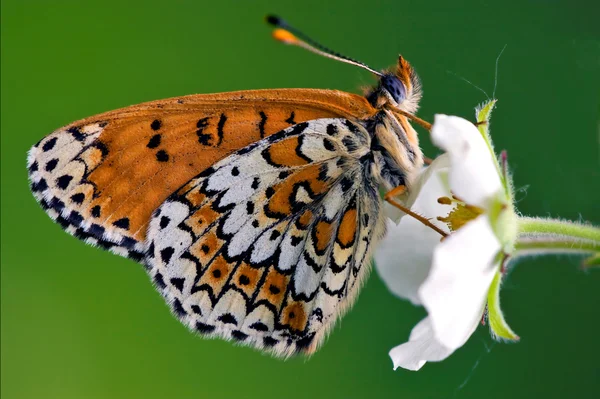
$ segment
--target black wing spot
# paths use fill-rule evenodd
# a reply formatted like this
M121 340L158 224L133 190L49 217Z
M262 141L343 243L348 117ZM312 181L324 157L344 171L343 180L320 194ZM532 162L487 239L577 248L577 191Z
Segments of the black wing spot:
M303 240L303 237L296 236L292 236L290 241L291 245L295 247L300 244Z
M90 232L89 233L99 238L101 238L103 235L105 231L105 228L102 226L98 224L92 223L88 230Z
M31 184L31 190L35 192L38 192L46 190L48 187L46 180L42 178L39 182L35 183L35 182Z
M208 117L204 117L206 118L199 119L197 123L197 128L202 129L207 126L208 126Z
M251 188L255 190L256 189L258 188L260 183L260 179L257 177L256 176L253 180L251 187Z
M255 322L248 327L257 331L266 332L268 331L268 329L267 325L261 322Z
M79 226L83 221L83 217L79 212L73 211L72 211L69 216L68 219L70 224L71 223L72 225Z
M224 133L223 128L224 130L225 121L226 123L227 119L226 115L222 113L218 122L217 130L218 140L217 146L221 145L223 139Z
M179 299L175 298L175 299L172 305L174 312L180 317L187 315L187 313L183 307Z
M101 208L98 204L91 209L91 215L95 218L99 218L101 214Z
M276 240L280 235L280 232L276 230L273 230L269 239L272 241Z
M85 136L81 131L79 127L74 126L66 130L78 141L83 141L85 138Z
M350 153L357 150L358 148L357 144L354 140L347 136L342 139L343 146L344 145Z
M130 223L128 218L122 218L114 222L113 223L114 226L120 228L125 229L123 230L128 230L129 228Z
M319 173L318 178L320 181L326 181L328 177L327 172L328 174L329 167L327 163L323 163L320 167L319 169Z
M329 151L335 151L335 147L333 143L330 139L326 138L325 137L323 144L325 149Z
M197 132L198 140L198 141L200 144L208 146L211 145L212 137L210 134L198 133Z
M278 176L280 180L281 179L284 179L289 176L291 172L287 171L281 171Z
M261 118L261 119L258 125L260 134L260 137L263 138L265 137L265 127L267 120L268 119L266 114L262 111L260 111L259 114Z
M250 280L248 276L244 275L241 275L239 279L239 284L242 285L246 285L250 284Z
M235 330L231 332L231 336L236 340L239 341L243 341L248 338L248 335L238 330Z
M247 212L249 215L254 213L255 207L253 202L252 201L248 201L246 205L246 208Z
M202 314L200 307L197 305L191 305L191 308L193 312L199 315L203 315Z
M160 162L166 162L169 160L169 156L167 152L164 150L159 150L156 154L156 159Z
M57 185L60 189L65 190L69 185L73 178L72 176L68 175L63 175L56 180Z
M181 292L183 292L184 282L185 284L185 279L183 278L171 278L170 283Z
M49 151L53 149L57 141L57 137L54 137L49 140L43 145L42 150L45 152Z
M85 199L85 194L81 193L76 193L78 194L75 194L70 197L71 201L72 201L77 204L82 204Z
M269 198L273 196L275 192L276 191L272 188L274 187L269 187L265 190L265 194L267 198Z
M154 277L154 281L156 285L162 289L166 288L166 285L164 281L163 277L161 273L157 273Z
M259 227L259 223L258 220L253 220L252 225L254 228L258 228Z
M356 134L360 132L359 128L354 124L348 120L345 120L344 123L346 126L351 132Z
M46 163L45 167L45 171L50 172L55 169L58 163L58 159L54 158Z
M152 130L156 131L160 129L162 125L162 122L160 120L156 119L151 123L151 125L150 126Z
M344 177L340 183L342 191L345 193L353 186L353 183L351 179L347 177Z
M201 333L206 334L213 332L215 330L215 326L213 326L199 322L196 322L196 330Z
M298 350L303 350L309 347L311 344L314 338L315 334L311 334L296 341L296 346Z
M271 284L269 287L270 294L271 293L275 295L279 294L281 292L280 288L276 286Z
M162 216L160 222L160 228L163 229L169 225L171 219L170 218L166 216Z
M152 136L147 145L147 147L152 149L156 148L160 145L161 141L161 134L157 134L153 136Z
M230 313L226 313L220 316L219 316L217 320L220 321L225 324L232 324L237 326L238 322L236 318Z
M203 133L204 129L204 128L208 126L208 117L207 117L199 120L198 119L197 125L196 123L198 129L196 132L198 138L198 142L203 145L211 145L212 135Z
M292 125L295 125L296 123L294 119L295 117L295 113L296 112L292 111L288 119L287 119L284 121Z
M327 134L331 136L335 136L338 132L338 130L337 126L333 124L329 124L328 126L327 124L326 130Z
M175 251L173 247L166 247L160 251L161 258L164 263L167 264L168 264L171 258Z
M239 174L240 173L238 168L237 167L233 167L231 171L232 176L238 176Z

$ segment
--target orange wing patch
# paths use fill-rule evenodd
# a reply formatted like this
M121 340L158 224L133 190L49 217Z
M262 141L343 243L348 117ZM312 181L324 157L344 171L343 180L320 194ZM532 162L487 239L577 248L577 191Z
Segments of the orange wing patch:
M218 238L213 230L211 230L200 238L190 247L189 252L197 259L198 259L201 265L205 265L209 263L223 243L224 241Z
M288 326L295 331L303 331L306 327L307 322L308 318L302 302L292 302L285 307L282 312L281 321L282 324Z
M272 165L284 167L291 167L307 165L311 160L303 156L298 150L300 147L300 138L297 136L279 142L272 145L265 151L268 155L269 161Z
M209 226L216 220L219 218L220 214L212 209L213 201L207 203L197 210L184 222L193 232L195 236L199 236L204 233ZM212 247L213 245L211 242L210 244ZM203 245L209 245L208 243Z
M248 297L251 297L257 289L261 278L264 272L264 268L262 269L258 269L251 266L244 262L238 267L233 276L231 284L235 285L239 289L243 291Z
M321 219L316 225L314 229L314 235L316 254L320 255L324 254L330 243L333 231L333 224L325 221Z
M295 189L297 191L300 183L307 183L301 187L307 191L310 196L315 196L323 193L329 189L327 182L319 178L319 174L321 169L321 165L315 164L301 169L294 173L283 181L275 185L272 191L273 193L266 207L267 216L278 218L284 217L294 211L291 200ZM310 218L309 213L306 217Z
M356 233L357 223L357 212L356 208L351 208L345 212L341 220L338 230L337 237L337 241L342 248L348 248L354 244L355 237Z
M272 268L270 268L267 274L265 281L261 287L260 291L257 297L257 302L261 300L265 299L275 306L276 309L280 309L281 305L283 302L290 277L283 274Z
M219 296L229 277L229 276L233 270L233 265L229 263L221 256L220 256L212 262L209 267L199 280L196 287L200 287L206 285L210 287L214 296Z

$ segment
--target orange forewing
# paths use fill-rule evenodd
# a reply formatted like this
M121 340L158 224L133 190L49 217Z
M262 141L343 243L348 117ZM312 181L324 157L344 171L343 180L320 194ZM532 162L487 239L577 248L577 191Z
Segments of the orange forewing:
M171 194L199 173L231 153L265 137L300 122L322 118L366 119L377 112L364 97L339 91L308 89L275 89L186 96L140 104L94 116L68 125L79 127L96 122L109 122L98 139L106 151L103 159L86 178L95 188L94 198L81 213L104 227L124 217L129 219L129 235L139 241L145 238L147 224L153 211ZM87 155L96 165L101 157L96 152ZM101 214L92 215L91 209L102 209Z

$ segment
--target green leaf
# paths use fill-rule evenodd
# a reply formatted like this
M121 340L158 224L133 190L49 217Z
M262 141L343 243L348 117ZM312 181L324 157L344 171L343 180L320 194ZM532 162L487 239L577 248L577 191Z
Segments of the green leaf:
M489 124L492 112L494 108L497 101L496 99L492 99L487 102L480 105L476 108L476 113L477 127L486 142L490 148L490 150L494 155L493 146L489 133Z
M519 337L514 333L505 320L500 307L500 299L499 294L502 276L502 274L499 270L496 274L488 292L488 320L491 332L494 338L498 340L518 341Z

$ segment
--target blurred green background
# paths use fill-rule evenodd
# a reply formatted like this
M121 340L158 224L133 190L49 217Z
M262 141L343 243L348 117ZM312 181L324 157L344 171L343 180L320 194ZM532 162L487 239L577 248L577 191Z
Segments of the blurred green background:
M333 88L354 92L373 81L367 72L276 43L262 19L266 13L278 13L329 47L379 68L391 66L400 52L413 63L423 80L424 94L420 116L430 121L437 112L473 118L473 107L487 97L457 75L472 82L493 95L495 59L506 44L498 69L497 108L492 119L492 134L498 149L507 149L516 184L520 211L527 215L554 216L600 223L599 109L600 105L600 34L598 1L563 1L543 0L447 2L443 0L417 1L146 1L2 1L1 176L2 398L161 398L366 398L524 398L597 397L600 387L599 293L600 272L583 272L577 258L544 258L522 261L513 272L502 290L503 308L510 324L523 339L517 344L493 344L486 328L481 328L464 347L443 363L428 363L420 372L393 371L387 350L406 340L411 329L425 312L389 294L377 274L372 275L353 310L338 324L324 347L310 359L278 360L226 342L199 339L175 320L151 285L141 265L88 246L65 233L45 215L29 193L25 163L28 148L56 128L83 117L139 102L187 94L262 88L295 87ZM424 133L420 134L427 156L437 154Z

